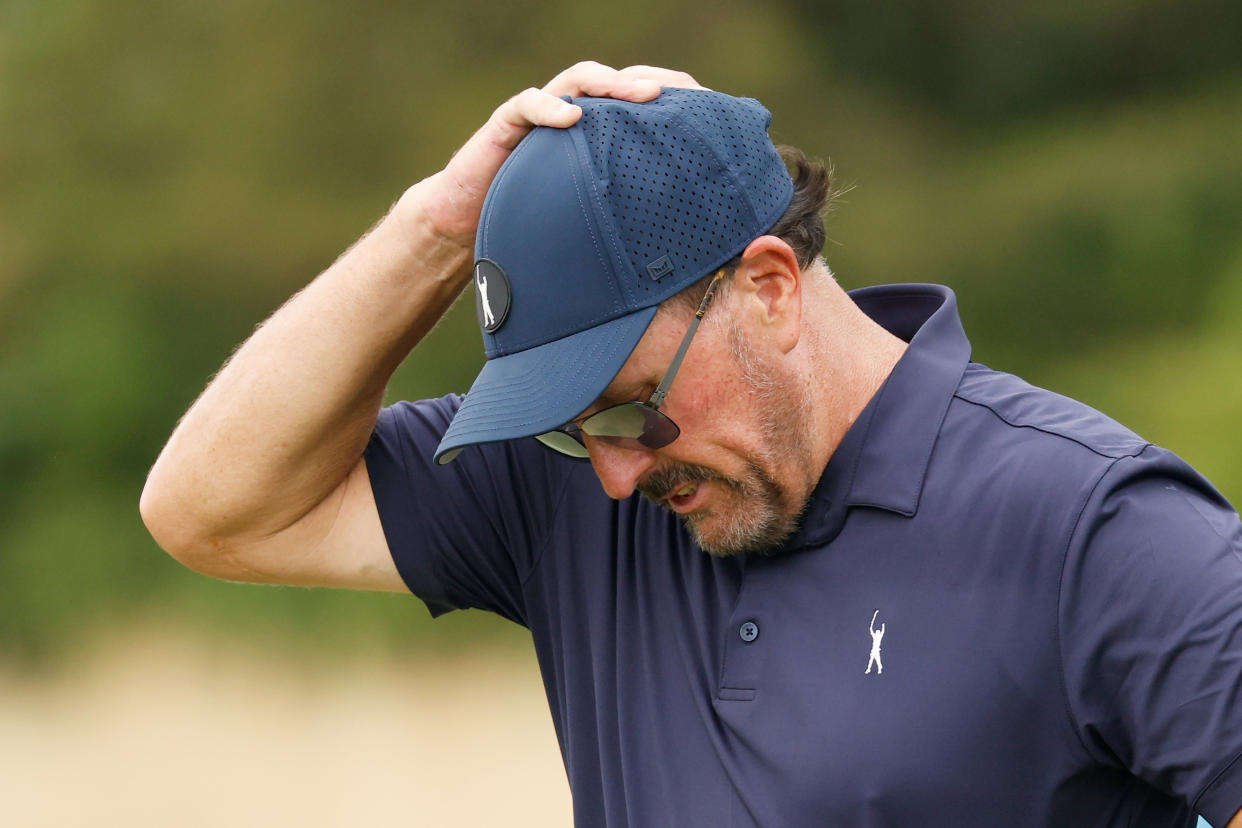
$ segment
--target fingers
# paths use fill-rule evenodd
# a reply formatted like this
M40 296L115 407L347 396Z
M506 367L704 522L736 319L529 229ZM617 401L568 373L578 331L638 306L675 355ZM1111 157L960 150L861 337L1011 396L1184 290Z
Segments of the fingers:
M637 102L649 101L657 97L661 86L703 89L691 75L684 72L643 65L630 66L620 70L592 61L583 61L561 72L544 87L545 92L555 95L610 97Z
M658 81L661 86L677 88L700 89L707 89L699 83L694 77L685 72L644 65L633 65L620 70L620 74L627 76L649 79Z
M577 122L581 114L580 108L564 101L556 95L531 87L509 99L494 112L493 119L500 124L509 126L520 136L533 126L567 127Z
M564 70L541 89L529 88L505 102L494 113L489 131L491 140L500 147L512 149L533 126L569 127L582 116L578 107L561 100L561 95L609 97L636 102L649 101L658 96L661 86L704 89L689 73L644 65L632 66L619 70L594 61L584 61Z

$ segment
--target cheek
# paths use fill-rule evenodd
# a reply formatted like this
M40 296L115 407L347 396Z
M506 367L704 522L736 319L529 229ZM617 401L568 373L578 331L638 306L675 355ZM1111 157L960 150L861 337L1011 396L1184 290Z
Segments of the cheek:
M691 389L678 399L676 412L670 411L670 415L681 429L681 436L670 448L676 449L677 459L702 465L730 467L737 463L737 458L750 458L761 442L759 433L752 422L754 403L747 388L723 383Z

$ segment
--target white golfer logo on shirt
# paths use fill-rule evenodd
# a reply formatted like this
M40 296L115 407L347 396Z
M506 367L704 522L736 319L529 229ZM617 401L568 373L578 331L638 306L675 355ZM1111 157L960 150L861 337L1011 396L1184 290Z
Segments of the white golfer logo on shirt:
M881 642L885 632L886 625L882 622L878 630L875 628L874 623L878 615L878 608L873 615L869 626L872 643L869 660L865 674L870 674L874 665L877 675L882 674Z
M495 325L495 317L489 301L487 289L487 279L483 272L482 268L476 268L476 280L481 300L484 318L484 327L490 329Z

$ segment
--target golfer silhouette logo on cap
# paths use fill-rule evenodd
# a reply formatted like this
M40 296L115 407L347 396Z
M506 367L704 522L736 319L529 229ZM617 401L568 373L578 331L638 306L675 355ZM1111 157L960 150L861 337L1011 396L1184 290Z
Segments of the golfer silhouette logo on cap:
M482 267L476 268L476 282L478 287L484 319L483 324L484 328L489 328L495 324L495 317L490 305L488 298L487 287L487 279Z
M474 278L476 289L478 320L481 327L488 333L494 333L504 322L509 311L510 299L510 289L507 276L497 264L487 259L479 259L475 266Z

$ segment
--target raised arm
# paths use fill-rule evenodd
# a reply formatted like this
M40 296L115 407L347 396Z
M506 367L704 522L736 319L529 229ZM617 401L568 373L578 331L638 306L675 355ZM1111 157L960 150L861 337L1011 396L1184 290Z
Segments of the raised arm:
M470 278L475 231L485 194L498 168L533 125L565 127L577 121L581 110L559 99L560 95L594 95L642 101L657 97L660 86L697 86L687 74L649 67L632 67L619 71L594 63L581 63L561 73L542 89L528 89L502 104L440 172L407 189L386 217L315 280L288 301L239 348L181 420L151 470L140 503L141 516L157 542L178 560L201 572L231 580L403 591L384 539L362 456L376 419L387 382L402 359L433 326Z

